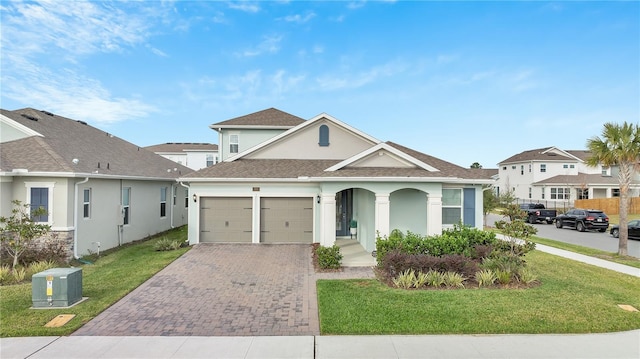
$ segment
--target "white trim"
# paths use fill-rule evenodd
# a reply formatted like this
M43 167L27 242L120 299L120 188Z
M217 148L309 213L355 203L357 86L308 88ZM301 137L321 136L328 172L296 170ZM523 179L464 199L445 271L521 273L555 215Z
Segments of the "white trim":
M26 204L30 205L31 201L31 188L48 188L48 205L47 222L37 222L40 223L45 223L51 226L53 225L53 212L54 204L53 200L54 200L53 194L55 185L55 182L26 182L25 180L24 184L26 188Z
M312 182L316 183L331 182L410 182L433 183L475 184L494 184L496 181L489 179L467 179L451 177L300 177L298 178L180 178L179 181L189 183L245 183L249 182L270 183L278 182L287 183L295 182L296 183L305 183Z
M553 150L556 150L562 153L566 156L574 159L580 162L584 162L584 161L577 157L565 151L554 146L553 146L542 152L541 153L541 154L545 154ZM539 161L543 161L541 160L536 160Z
M374 153L375 152L381 150L387 151L401 158L402 159L430 172L439 172L439 170L397 149L385 143L380 143L368 149L347 159L340 162L324 170L331 172L338 170L347 166Z
M0 177L13 177L17 176L24 177L46 177L69 178L84 178L88 177L94 179L118 179L133 180L156 181L162 181L177 182L177 178L150 177L134 176L110 175L95 173L85 173L63 172L46 172L42 171L32 172L27 171L25 172L14 172L0 171Z
M321 113L313 118L304 122L299 125L288 130L276 136L253 147L225 159L224 162L232 162L251 153L252 153L273 143L280 140L281 138L289 136L323 119L333 123L361 137L372 144L372 145L381 143L381 141L329 115L325 113Z
M216 125L210 125L209 128L219 132L220 129L290 129L294 127L296 126L289 126L279 125L275 126L265 125L220 125L222 126Z
M36 131L4 115L0 114L0 120L5 123L9 126L25 134L24 138L29 137L35 136L44 137L43 135Z

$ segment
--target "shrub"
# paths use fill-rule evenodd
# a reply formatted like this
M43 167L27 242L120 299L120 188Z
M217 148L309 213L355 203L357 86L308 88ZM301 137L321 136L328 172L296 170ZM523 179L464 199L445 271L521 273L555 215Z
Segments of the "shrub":
M508 270L502 270L498 269L495 273L496 273L497 281L501 284L505 285L510 283L512 278L512 272Z
M536 275L528 268L523 268L519 271L518 275L519 281L528 285L537 282L538 279Z
M429 286L435 287L439 287L444 284L445 279L444 278L444 274L440 272L432 270L431 270L426 273L426 284Z
M56 238L52 238L41 241L28 243L29 244L19 260L21 264L26 267L35 262L46 261L52 261L58 263L64 263L68 258L68 254L65 240Z
M318 259L318 265L323 269L337 269L341 267L341 261L343 257L338 246L334 244L332 247L319 246L316 250L316 254Z
M0 266L0 285L3 285L8 284L11 278L11 268L7 265L4 265Z
M39 262L35 262L31 263L28 267L27 274L28 279L29 279L35 274L39 273L48 269L53 268L57 266L57 263L53 261L37 261Z
M15 283L19 283L25 280L26 276L26 270L23 268L14 268L12 272L13 279Z
M465 279L460 273L454 272L449 272L451 271L444 273L443 277L444 281L444 285L451 288L460 288L464 287L464 283Z
M419 272L415 275L414 283L413 281L413 286L416 288L420 288L426 285L428 278L427 273Z
M154 245L154 249L157 251L165 251L176 250L180 248L182 244L183 243L179 240L172 240L166 237L163 237L157 241Z
M476 272L475 277L477 283L478 281L478 286L480 287L484 287L493 285L497 279L495 272L489 269L487 269L480 271Z
M406 270L398 275L397 277L393 279L393 283L399 288L408 289L413 287L416 279L415 272L412 270Z

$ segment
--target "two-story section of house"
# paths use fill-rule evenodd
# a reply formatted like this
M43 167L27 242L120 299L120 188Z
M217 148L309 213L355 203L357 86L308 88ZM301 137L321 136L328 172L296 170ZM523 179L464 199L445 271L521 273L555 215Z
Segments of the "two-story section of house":
M254 147L306 121L301 118L279 110L274 108L264 110L213 124L208 127L218 132L219 154L220 162L229 158Z
M585 150L562 150L556 147L547 147L522 152L510 157L499 163L497 189L499 194L509 191L521 202L545 202L549 207L570 205L577 199L603 198L614 197L620 194L617 176L612 176L612 169L599 165L595 167L587 166L586 161L589 156L589 152Z
M209 167L219 162L218 145L209 143L165 143L145 147L146 149L175 162L195 170L199 170L203 168Z

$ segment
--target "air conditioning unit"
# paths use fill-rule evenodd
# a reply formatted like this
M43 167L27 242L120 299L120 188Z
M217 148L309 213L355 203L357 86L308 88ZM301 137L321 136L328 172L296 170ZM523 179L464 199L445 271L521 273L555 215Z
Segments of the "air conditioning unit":
M34 308L55 307L68 307L81 300L82 300L82 268L53 268L48 270L32 275L32 300Z

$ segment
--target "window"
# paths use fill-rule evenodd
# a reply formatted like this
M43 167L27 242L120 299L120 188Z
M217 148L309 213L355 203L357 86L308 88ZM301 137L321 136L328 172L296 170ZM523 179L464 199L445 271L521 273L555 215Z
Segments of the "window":
M588 189L577 189L577 199L589 199L588 192L589 192Z
M546 172L546 164L541 164L540 167L540 172L544 172L542 173Z
M601 174L604 176L608 176L609 174L609 167L604 167L603 165Z
M541 195L541 199L545 199L545 190L546 189L542 188Z
M326 125L321 125L319 128L319 146L329 146L329 127Z
M91 216L91 190L92 189L88 188L83 190L83 218L90 218Z
M461 222L462 216L461 217L462 209L462 189L442 189L442 224L449 225L457 224Z
M206 154L206 167L210 167L215 164L214 159L214 158L213 154ZM237 150L236 151L237 153Z
M529 187L528 192L528 198L531 199L532 197L532 189L533 188Z
M612 189L612 197L620 197L620 190L619 188L616 188Z
M188 189L185 189L185 197L184 202L185 208L188 208L189 206L189 202Z
M160 190L160 217L166 217L166 205L167 191L167 187L162 187Z
M505 166L503 166L502 169L505 170L508 168Z
M177 189L174 189L173 185L172 188L172 205L175 206L177 202Z
M524 165L521 165L520 172L521 170L521 175L524 175Z
M513 169L516 169L516 166L514 165L513 164L511 168Z
M37 216L33 216L32 219L36 222L42 222L49 223L49 214L48 216L49 208L49 188L36 187L32 187L30 190L30 210L33 211L38 209L43 208L47 213Z
M532 166L530 163L528 166L528 172L531 173L532 171Z
M569 188L551 188L551 199L569 199L570 195Z
M576 165L572 164L568 166L570 167L569 168L573 169L576 167L574 166Z
M232 153L238 153L239 149L239 135L235 134L231 134L230 136L229 134L229 152Z
M563 164L563 168L566 169L570 168L569 167L569 165L567 164Z
M127 187L126 187L122 189L122 194L123 222L124 225L128 225L130 222L130 204L131 188Z

